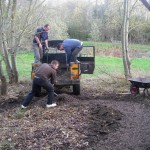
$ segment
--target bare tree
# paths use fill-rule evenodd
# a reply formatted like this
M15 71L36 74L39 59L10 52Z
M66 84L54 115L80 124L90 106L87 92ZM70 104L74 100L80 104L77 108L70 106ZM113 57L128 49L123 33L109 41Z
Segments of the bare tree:
M8 57L8 53L6 43L4 31L4 23L5 25L4 16L4 10L5 6L3 1L1 0L0 3L0 54L2 59L0 61L0 72L1 88L1 94L3 95L7 94L7 90L6 77L3 72L3 69L1 64L2 60L5 60L5 62L8 62L8 66L6 66L7 70L8 73L10 70L9 71L10 67L9 60L7 59Z
M13 48L17 48L15 46L15 33L14 29L15 23L15 18L16 10L17 0L13 0L11 15L11 26L10 39L10 43L11 51L10 49L11 53L11 58L12 70L12 74L11 74L12 76L11 83L16 82L14 83L18 82L18 73L16 65L16 56L15 49Z
M31 31L34 23L35 25L39 19L42 18L42 14L40 9L36 7L38 6L38 5L43 3L45 0L38 2L38 0L33 0L22 3L21 9L18 9L17 6L21 2L16 0L12 0L4 1L6 0L1 0L0 10L1 12L1 29L0 27L2 43L3 58L6 65L7 75L8 73L9 79L9 83L14 83L18 82L18 74L16 62L16 53L19 48L21 44L21 40L22 40L24 35L31 34ZM32 12L38 12L36 17L33 15L36 15ZM43 6L39 7L42 8L42 7ZM22 11L22 15L21 13Z
M131 71L130 67L131 63L130 62L129 55L128 40L129 24L129 7L128 0L124 0L124 14L123 19L122 34L122 48L123 62L124 68L125 78L128 79L131 75Z
M15 55L14 50L8 48L8 39L6 31L7 31L9 26L10 26L11 30L10 31L10 35L9 39L11 44L10 44L13 49L14 41L14 33L15 35L14 29L15 21L14 23L15 14L16 10L17 0L13 0L11 4L11 2L10 0L7 2L3 0L0 1L1 22L1 26L0 31L1 31L1 35L2 45L1 43L2 56L5 63L7 72L9 77L9 82L11 83L19 81L16 79L14 79L15 75L17 74L18 77L18 73L16 68L15 57L14 57ZM11 56L12 66L9 59L9 54L8 50L12 51ZM9 13L11 13L10 18L9 20Z
M150 11L150 4L146 1L148 0L141 0L141 1L146 8Z
M40 3L34 4L39 0L33 0L23 3L25 8L25 6L28 6L24 9L22 9L18 11L17 6L19 4L17 0L0 0L0 59L0 70L1 90L1 94L5 94L7 93L6 74L3 73L3 67L5 66L6 68L7 74L9 78L9 83L14 83L18 82L18 74L16 62L16 57L17 51L20 45L20 43L24 35L28 32L30 32L29 28L32 29L33 24L37 24L36 23L38 19L39 21L42 16L40 11L39 14L41 15L37 16L33 21L32 17L34 17L33 12L39 11L39 10L36 6ZM20 15L17 15L22 11L23 11L26 10L26 12L21 14L22 18L21 22L19 19ZM5 64L6 65L1 65L3 60ZM45 0L41 1L40 2L41 5ZM24 4L28 3L27 4L27 5Z

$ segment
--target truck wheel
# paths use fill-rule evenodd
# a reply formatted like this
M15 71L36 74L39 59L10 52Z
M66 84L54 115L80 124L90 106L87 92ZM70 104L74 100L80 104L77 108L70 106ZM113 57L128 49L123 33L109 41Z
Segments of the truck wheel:
M77 84L73 85L73 93L76 95L80 95L80 84Z

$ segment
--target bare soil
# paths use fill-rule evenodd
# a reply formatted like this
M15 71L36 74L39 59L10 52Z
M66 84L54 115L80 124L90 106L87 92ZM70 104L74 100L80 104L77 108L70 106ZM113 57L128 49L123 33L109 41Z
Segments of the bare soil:
M45 106L47 99L46 93L43 90L43 95L40 97L35 97L32 102L26 110L19 109L24 97L31 87L30 83L26 82L19 83L18 85L10 85L8 96L1 97L0 104L0 149L3 150L71 150L150 150L150 100L148 96L144 98L142 94L135 96L128 93L123 94L108 90L103 91L96 89L96 87L91 86L91 83L86 80L82 83L81 91L81 95L78 96L72 95L72 89L63 89L58 93L58 97L54 97L58 107L48 109Z

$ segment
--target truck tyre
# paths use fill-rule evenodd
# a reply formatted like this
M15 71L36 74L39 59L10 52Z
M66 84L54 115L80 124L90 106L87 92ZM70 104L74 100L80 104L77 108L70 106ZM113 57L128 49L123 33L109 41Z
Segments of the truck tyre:
M73 87L73 93L76 95L80 95L80 84L74 84Z

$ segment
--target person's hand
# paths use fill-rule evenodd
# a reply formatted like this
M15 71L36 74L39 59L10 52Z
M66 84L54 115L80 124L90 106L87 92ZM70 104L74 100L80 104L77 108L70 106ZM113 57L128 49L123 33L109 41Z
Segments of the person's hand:
M48 53L49 49L47 48L46 47L44 51L47 53Z
M39 47L41 50L42 48L42 44L40 42Z
M49 51L49 48L44 49L47 51Z

